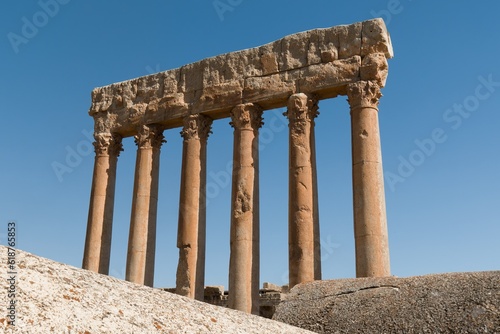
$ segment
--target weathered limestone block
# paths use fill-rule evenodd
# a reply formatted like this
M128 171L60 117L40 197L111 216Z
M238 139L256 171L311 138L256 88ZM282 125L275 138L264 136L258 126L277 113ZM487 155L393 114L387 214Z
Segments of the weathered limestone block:
M394 55L391 41L390 36L387 31L385 25L381 24L379 20L376 19L374 20L363 21L362 33L361 46L361 56L363 57L373 53L383 53L387 59L393 58Z
M277 308L273 319L319 333L500 333L500 271L492 272L458 273L402 278L391 277L381 278L367 278L318 281L296 285L288 296Z
M361 55L362 41L361 36L363 23L359 22L354 24L346 26L340 26L337 28L339 32L338 33L340 47L339 50L339 58L347 58L351 57L355 55Z
M287 72L260 77L253 77L245 79L245 89L243 93L243 99L252 103L256 103L264 107L272 102L280 101L278 105L282 103L281 101L285 100L296 91L296 85L293 79L287 77ZM294 75L299 75L299 73L295 71Z
M376 53L365 56L360 67L360 76L361 80L372 80L377 82L381 88L385 86L385 85L388 74L388 66L387 61L384 55L380 53Z
M345 90L344 85L352 82L356 82L360 74L361 63L361 59L358 55L351 58L333 61L326 64L317 65L313 65L303 69L301 74L301 78L298 81L299 89L296 90L307 94L313 94L322 98L331 98L341 94Z
M220 55L170 70L94 89L92 93L92 104L89 112L96 120L96 128L126 136L134 135L135 129L142 124L159 124L166 128L182 126L182 118L190 114L205 113L214 119L228 117L233 106L244 103L257 103L266 109L286 106L288 96L297 93L317 94L319 98L328 98L345 93L346 85L361 80L372 80L384 85L386 77L385 60L393 57L391 42L383 20L374 19L353 24L313 30L287 36L277 41L255 48Z
M282 56L280 66L281 71L287 71L295 69L304 67L309 65L308 59L309 47L311 35L311 31L306 31L283 38L283 47L281 55Z

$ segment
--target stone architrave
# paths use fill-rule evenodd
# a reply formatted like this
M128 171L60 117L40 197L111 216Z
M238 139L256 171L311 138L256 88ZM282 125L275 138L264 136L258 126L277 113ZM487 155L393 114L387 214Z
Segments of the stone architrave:
M320 100L346 95L346 85L361 80L377 80L383 85L388 72L386 60L394 56L390 36L382 19L372 19L367 21L321 29L315 29L294 34L261 46L211 57L173 69L97 88L92 91L92 104L89 112L98 124L101 120L110 132L119 133L126 137L136 134L136 128L142 124L161 124L166 129L181 127L183 118L187 115L201 113L216 119L230 117L230 111L236 105L248 103L257 104L265 110L285 107L290 96L297 93L313 94Z
M205 244L206 234L206 157L207 139L210 133L212 121L209 117L200 114L187 116L184 120L184 126L181 134L184 139L183 144L183 151L181 180L178 233L177 246L179 250L179 259L176 278L176 293L185 296L203 301L204 297Z
M377 277L390 276L390 265L386 213L382 161L378 116L378 105L381 95L379 83L371 81L361 81L349 85L347 91L351 112L352 160L353 168L352 172L353 178L353 201L356 259L356 277Z
M258 314L259 282L259 169L258 134L259 129L262 125L262 107L252 104L240 104L231 110L231 124L234 129L234 141L232 187L231 216L230 249L229 288L228 304L230 308L249 313Z
M94 138L95 158L92 187L91 186L90 204L88 217L87 230L82 268L107 275L109 271L110 256L115 189L117 160L122 147L122 137L118 135L109 133L95 133Z
M314 120L319 113L316 99L309 97L305 94L299 93L291 96L288 101L288 108L285 114L289 120L289 282L290 288L299 283L321 279L320 243L319 230L319 220L317 198L317 183L315 153Z
M136 162L129 241L127 257L126 276L126 280L139 284L153 286L154 278L155 245L156 241L156 225L159 175L160 147L164 141L163 130L159 125L143 125L139 130L135 137L135 141L138 147Z

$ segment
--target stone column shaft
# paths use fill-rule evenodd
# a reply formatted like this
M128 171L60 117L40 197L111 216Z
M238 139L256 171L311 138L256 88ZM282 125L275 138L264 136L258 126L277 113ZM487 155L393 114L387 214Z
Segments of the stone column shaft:
M311 128L311 162L313 177L313 195L314 203L313 214L313 218L314 226L313 224L314 236L314 280L322 280L321 257L321 244L320 235L319 212L319 202L317 174L316 159L315 126L314 128L314 121Z
M390 276L390 265L385 200L381 149L378 118L378 101L381 96L379 84L369 81L362 81L349 85L347 93L351 111L353 178L353 201L356 259L356 277L371 277Z
M289 98L288 109L285 114L289 119L289 232L289 282L290 288L299 283L321 279L320 249L319 236L319 220L317 198L317 183L315 156L314 118L318 115L318 109L316 101L301 93L293 95Z
M199 114L187 116L184 120L184 127L181 134L184 138L181 178L178 235L177 246L179 250L179 261L177 270L176 293L203 301L204 297L204 278L206 223L206 145L212 120L203 115Z
M235 107L231 113L232 120L231 124L234 128L234 142L232 188L230 248L229 290L228 303L230 308L249 313L258 314L259 299L259 194L258 175L259 171L258 130L262 125L262 108L252 104L243 104Z
M109 270L113 215L115 188L117 160L122 147L120 136L107 133L94 134L95 140L94 145L96 154L94 167L89 210L84 254L82 268L103 274L108 274Z
M158 126L152 125L141 127L137 136L135 136L135 140L138 147L137 153L130 229L127 259L126 276L126 280L139 284L153 286L154 280L155 247L156 231L156 225L158 190L160 149L161 145L164 141L163 132Z

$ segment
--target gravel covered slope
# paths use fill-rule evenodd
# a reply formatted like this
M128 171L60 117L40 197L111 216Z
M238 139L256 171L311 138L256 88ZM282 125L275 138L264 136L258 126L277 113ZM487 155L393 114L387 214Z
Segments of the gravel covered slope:
M82 333L86 334L103 333L269 333L309 333L308 331L263 318L195 301L170 293L134 284L59 263L17 250L16 259L17 284L16 289L16 330L8 325L7 311L0 312L0 332L11 333ZM7 247L0 246L1 269L3 278L7 276ZM2 304L6 305L10 300L7 293L10 285L6 279L1 279Z

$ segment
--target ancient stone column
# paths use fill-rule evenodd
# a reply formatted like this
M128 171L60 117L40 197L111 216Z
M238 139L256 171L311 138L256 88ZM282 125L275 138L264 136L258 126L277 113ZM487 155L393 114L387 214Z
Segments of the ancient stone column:
M139 132L135 137L135 141L138 147L136 161L129 240L128 247L126 273L126 280L136 283L153 286L154 276L155 246L159 169L160 148L164 140L163 131L158 125L145 125L139 128Z
M234 141L232 187L231 218L230 247L229 290L228 303L230 308L249 313L258 314L259 292L259 179L258 129L262 126L262 109L258 106L250 103L236 106L231 112L231 124L234 129Z
M184 137L181 179L178 233L177 246L179 250L179 259L176 280L176 293L185 296L203 301L204 293L205 240L206 236L206 146L211 127L212 120L201 114L184 117L184 127L180 134Z
M112 233L112 227L114 202L117 159L122 148L121 142L122 138L118 135L107 133L98 133L94 134L95 140L94 145L96 154L95 159L91 192L84 254L82 268L107 275L109 271L110 253Z
M301 93L292 95L289 99L287 112L285 114L289 120L289 284L290 288L299 283L321 279L320 246L319 221L317 198L317 183L315 153L314 118L318 115L317 101Z
M381 96L379 85L375 82L369 81L362 81L348 85L347 92L351 113L353 180L353 201L356 259L356 277L369 277L390 276L390 267L386 213L382 163L381 149L378 118L378 103Z
M320 235L319 212L319 205L318 188L317 179L316 156L315 131L314 126L314 119L313 121L311 131L311 162L313 177L313 197L314 201L313 214L313 218L314 226L313 224L314 234L314 280L322 280L321 261L321 248Z

